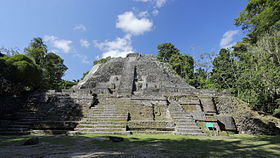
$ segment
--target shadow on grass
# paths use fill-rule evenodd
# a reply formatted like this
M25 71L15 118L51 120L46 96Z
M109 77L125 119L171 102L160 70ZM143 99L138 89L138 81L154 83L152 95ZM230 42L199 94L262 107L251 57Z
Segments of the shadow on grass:
M86 155L90 157L96 156L101 157L177 157L249 157L280 157L280 136L261 136L231 137L226 138L218 137L191 137L163 135L157 136L121 136L125 138L123 142L112 142L107 139L103 141L96 139L96 137L101 138L99 137L107 138L108 136L100 136L75 136L71 137L61 136L57 137L49 136L44 136L40 138L41 142L46 142L55 145L60 144L70 150L71 157ZM31 148L31 150L36 150L35 148ZM18 141L22 141L19 138Z

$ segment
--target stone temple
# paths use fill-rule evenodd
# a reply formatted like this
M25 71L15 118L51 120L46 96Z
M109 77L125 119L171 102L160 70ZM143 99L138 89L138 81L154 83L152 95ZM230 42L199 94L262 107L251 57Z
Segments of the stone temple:
M58 90L50 90L46 92L37 92L29 95L23 109L22 108L10 117L5 115L6 121L2 121L2 126L6 125L0 132L0 134L22 134L39 133L62 134L74 135L75 134L133 134L137 133L152 134L165 134L186 135L205 136L211 134L218 134L221 132L236 132L237 129L233 118L227 115L223 115L218 106L217 101L221 98L226 98L227 94L217 92L208 90L199 90L189 85L181 78L172 72L168 66L160 62L154 57L150 55L141 55L136 53L128 54L126 58L113 58L103 64L98 64L94 66L81 82L70 89Z

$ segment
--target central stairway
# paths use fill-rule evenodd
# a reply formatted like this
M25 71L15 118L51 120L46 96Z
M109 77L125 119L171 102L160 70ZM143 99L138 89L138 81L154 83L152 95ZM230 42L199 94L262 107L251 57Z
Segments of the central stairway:
M202 132L202 131L196 123L192 116L188 113L184 111L180 105L180 104L173 102L171 102L169 106L169 109L171 117L175 123L176 124L174 134L177 135L181 135L200 136L207 136L206 134Z
M83 118L74 130L79 134L129 134L129 131L126 130L127 128L128 113L120 108L116 105L98 105L94 107L90 109L89 108L89 113L87 117Z

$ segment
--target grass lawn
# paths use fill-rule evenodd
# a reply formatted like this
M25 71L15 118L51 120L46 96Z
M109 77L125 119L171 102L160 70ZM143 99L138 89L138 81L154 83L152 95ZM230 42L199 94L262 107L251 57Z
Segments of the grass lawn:
M173 135L125 135L119 136L125 138L123 142L112 142L107 139L108 135L82 135L78 136L40 136L40 144L31 146L22 146L21 144L27 139L32 136L0 136L0 155L6 155L3 157L24 156L34 156L38 157L47 155L50 157L77 157L81 156L98 157L177 157L255 157L280 157L280 136L262 136L242 135L238 135L214 137L175 136Z

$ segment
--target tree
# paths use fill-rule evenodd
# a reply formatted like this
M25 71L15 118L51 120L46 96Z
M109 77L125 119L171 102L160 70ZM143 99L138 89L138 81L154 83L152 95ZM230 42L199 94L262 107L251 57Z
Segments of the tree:
M105 63L111 59L110 55L109 57L103 58L102 58L98 60L93 61L93 65L101 64Z
M10 56L5 56L0 58L0 90L0 95L4 95L19 94L24 91L30 90L34 90L39 88L41 84L42 78L42 70L39 65L35 64L33 60L27 56L20 54L16 54L18 55Z
M233 88L234 85L238 75L237 74L236 63L235 63L230 51L226 49L221 49L218 56L215 58L213 62L212 79L214 83L219 90Z
M44 67L45 61L45 59L44 59L47 53L47 47L44 43L42 39L43 38L38 37L36 38L34 38L29 45L29 47L24 49L26 55L30 56L30 57L34 58L36 64L41 65L39 66Z
M44 83L42 88L45 89L59 89L60 82L62 82L62 78L65 72L68 68L64 65L64 60L57 55L53 53L48 53L48 50L42 39L43 38L37 37L32 40L28 48L25 48L25 54L33 58L36 64L40 65L40 66L43 70L43 81Z
M194 59L190 56L186 54L180 54L180 52L173 44L169 43L163 43L157 46L158 50L158 52L157 59L160 61L170 65L173 70L186 81L186 82L191 83L191 79L193 78L194 68Z
M247 5L240 14L235 20L235 25L240 26L242 26L243 31L244 30L248 30L249 32L248 36L249 36L252 42L255 43L259 37L263 34L269 31L279 31L280 29L280 1L278 0L250 0Z
M174 55L178 55L180 54L178 49L176 48L175 47L173 44L169 43L163 43L157 46L158 52L158 53L157 57L159 61L164 62L169 62L170 58Z
M194 68L194 59L190 56L186 54L174 54L170 57L169 62L169 63L172 67L175 72L189 83L192 78L193 78Z
M63 64L64 60L59 56L53 53L50 53L46 54L44 63L45 62L46 76L49 86L47 86L51 89L59 89L60 82L64 81L62 79L62 78L64 74L67 69L67 67Z

